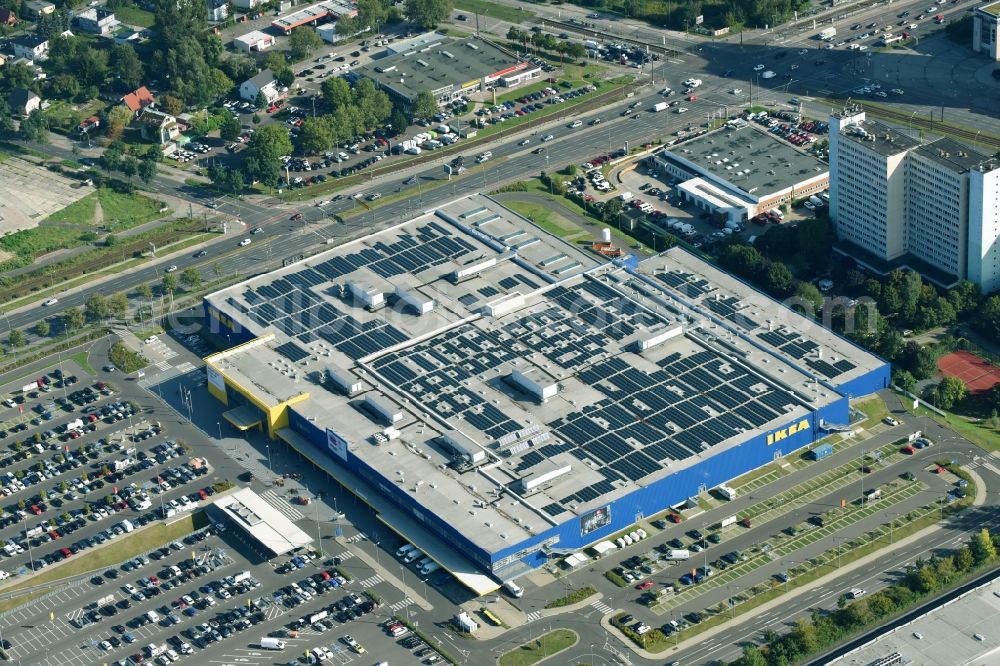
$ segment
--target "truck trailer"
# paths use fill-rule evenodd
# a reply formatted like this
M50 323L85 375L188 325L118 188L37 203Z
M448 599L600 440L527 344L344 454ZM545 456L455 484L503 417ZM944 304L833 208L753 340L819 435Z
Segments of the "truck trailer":
M830 27L824 29L818 33L818 39L825 41L829 41L833 39L837 34L837 29L834 27Z

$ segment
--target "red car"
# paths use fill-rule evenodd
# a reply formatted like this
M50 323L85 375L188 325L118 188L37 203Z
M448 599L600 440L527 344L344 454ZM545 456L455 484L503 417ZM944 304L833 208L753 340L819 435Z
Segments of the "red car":
M636 589L643 591L647 590L654 585L653 581L649 580L645 580L636 586Z
M671 512L667 516L670 521L676 524L682 523L682 518L679 514Z
M910 455L914 455L915 451L914 447L910 445L905 445L907 446L902 447L901 452Z
M32 513L36 515L40 515L42 513L42 509L36 504L32 505L31 505L30 509Z
M72 551L68 548L63 548L59 549L62 554L64 558L68 558L72 556Z
M197 492L201 500L207 500L209 496L208 495L204 490L199 489Z
M696 95L692 94L693 95L689 95L686 99L690 102L697 101L697 99L698 99Z

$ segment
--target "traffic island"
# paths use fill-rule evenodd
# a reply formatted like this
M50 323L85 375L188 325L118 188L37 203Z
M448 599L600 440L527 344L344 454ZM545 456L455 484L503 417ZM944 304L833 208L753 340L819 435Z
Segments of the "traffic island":
M498 666L530 666L550 658L576 645L579 641L579 635L574 631L567 629L556 629L518 647L513 650L502 655L498 662Z

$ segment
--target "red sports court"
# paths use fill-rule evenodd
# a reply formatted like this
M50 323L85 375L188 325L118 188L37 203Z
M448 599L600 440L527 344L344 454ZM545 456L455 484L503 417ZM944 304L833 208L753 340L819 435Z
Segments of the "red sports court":
M938 362L938 367L944 375L956 377L964 383L970 392L982 392L990 389L1000 381L1000 369L981 358L967 351L957 351L944 355Z

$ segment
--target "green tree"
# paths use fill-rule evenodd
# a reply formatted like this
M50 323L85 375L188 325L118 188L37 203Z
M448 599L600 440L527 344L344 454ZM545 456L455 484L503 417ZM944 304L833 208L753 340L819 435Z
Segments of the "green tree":
M354 97L349 84L343 77L333 77L325 79L321 85L321 89L324 100L330 107L333 112L342 107L352 105Z
M244 188L244 179L242 173L236 170L230 170L226 172L225 185L229 191L235 194L242 192Z
M138 174L139 162L133 155L125 155L120 164L120 170L128 179L128 185L131 190L133 178Z
M157 161L149 159L144 159L139 162L137 168L139 177L144 183L148 185L156 175L158 170Z
M49 124L48 120L39 109L34 109L28 116L21 120L19 127L19 133L21 138L25 141L39 143L48 143Z
M406 131L409 125L409 121L403 112L398 109L394 109L390 118L390 122L393 132L398 135Z
M994 340L1000 340L1000 296L991 296L985 300L979 311L978 315L974 320L974 324L979 331Z
M114 84L119 91L128 91L136 89L144 83L145 76L144 65L131 44L115 44L111 49L110 64L115 73Z
M148 284L144 283L136 286L136 293L141 297L147 299L151 299L153 295L152 287Z
M65 310L60 316L61 321L64 328L67 332L77 331L85 324L85 315L79 308L71 307Z
M787 295L791 289L793 278L792 274L785 264L779 261L775 261L770 264L766 270L765 283L767 289L776 295L781 296Z
M822 314L823 309L824 298L819 289L814 284L807 282L800 282L796 285L795 294L801 301L802 307L808 315L814 316Z
M768 666L768 662L761 650L757 645L744 645L741 656L731 666Z
M280 156L290 154L293 148L286 130L280 124L271 124L259 128L253 135L244 154L242 168L245 179L250 182L260 181L272 187L276 186L280 177L279 160Z
M93 293L86 302L84 310L87 319L91 321L101 321L105 319L109 316L110 312L107 298L103 295L99 293Z
M26 343L26 335L21 331L17 329L12 329L9 334L8 343L10 347L14 348L23 347Z
M977 565L995 560L997 556L997 552L996 547L991 539L989 529L984 527L977 534L973 536L969 544L972 556Z
M50 332L50 327L49 323L45 320L41 320L36 323L34 329L35 333L38 337L43 338L47 337Z
M302 125L298 138L299 149L306 155L311 155L320 154L329 150L332 145L333 139L330 126L325 117L306 119Z
M418 93L413 106L413 114L414 118L421 118L426 119L431 118L439 112L439 105L431 92L425 90Z
M80 93L81 87L78 80L73 76L69 74L61 74L53 78L49 86L49 94L53 97L71 100L77 97Z
M764 259L754 247L741 244L731 244L723 248L719 255L719 263L733 273L752 280L756 280L764 266Z
M903 315L907 320L914 316L916 310L916 306L921 294L923 285L919 274L909 269L901 271L893 271L902 273L902 277L900 282L901 310Z
M602 213L602 218L604 222L610 224L616 222L623 208L622 201L617 197L607 200L606 200Z
M173 95L167 94L162 97L160 101L161 106L165 112L171 115L178 115L182 113L184 108L182 100Z
M380 0L358 0L357 5L357 17L360 24L376 32L380 29L378 28L386 24L388 12L386 5Z
M971 570L975 563L971 548L967 545L960 547L956 552L954 559L956 569L960 572L965 572Z
M220 138L225 141L234 141L240 135L242 128L240 120L230 113L227 113L226 116L219 125Z
M956 377L946 377L935 387L936 405L942 409L949 410L966 397L968 392L964 383Z
M289 39L289 46L291 55L294 60L300 60L306 58L314 51L322 46L322 40L318 34L313 28L306 26L302 26L292 30Z
M199 271L193 267L189 267L183 271L180 277L180 281L184 284L185 288L192 290L200 286L202 280Z
M124 318L128 310L128 300L127 295L123 292L116 292L107 299L108 310L111 316L118 318Z
M348 16L339 17L335 26L336 34L342 37L350 37L360 32L362 27L357 18Z
M123 105L119 105L112 108L108 113L106 117L107 122L105 128L105 133L108 138L112 140L118 139L123 134L124 130L131 122L133 118L133 114L131 110Z
M451 14L454 4L452 0L406 0L405 7L405 13L407 17L425 29L434 28Z
M178 282L177 277L172 274L165 274L161 280L161 286L164 293L172 293L176 291L178 287Z

